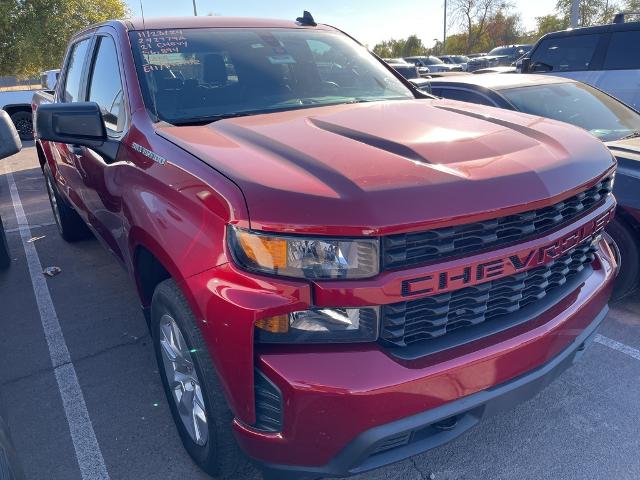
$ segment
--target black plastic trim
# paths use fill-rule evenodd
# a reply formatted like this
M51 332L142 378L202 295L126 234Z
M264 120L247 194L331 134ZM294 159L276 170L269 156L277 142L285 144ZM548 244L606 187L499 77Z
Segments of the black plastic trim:
M263 373L259 370L255 368L255 395L256 417L256 422L253 426L254 429L270 433L274 433L282 431L283 425L283 398L280 389ZM263 391L272 396L277 398L277 406L267 404L259 399L259 391ZM267 417L265 419L261 413L265 408L272 409L271 418Z
M442 406L365 431L352 440L343 450L326 465L317 467L270 464L261 464L261 468L277 479L316 479L329 476L336 477L345 477L368 471L398 462L442 445L461 435L477 424L482 419L530 399L547 386L579 358L593 338L597 329L608 313L608 306L605 306L586 329L566 348L549 362L525 374L493 388L481 391ZM402 446L381 453L373 454L381 442L411 431L414 441ZM455 416L457 421L452 429L431 428L436 424ZM434 434L425 434L429 429L434 430Z

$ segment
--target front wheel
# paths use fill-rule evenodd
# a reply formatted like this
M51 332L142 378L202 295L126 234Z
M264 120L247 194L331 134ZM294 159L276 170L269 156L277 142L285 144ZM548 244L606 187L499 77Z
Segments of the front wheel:
M607 226L606 231L613 243L611 246L614 253L620 269L618 276L615 282L614 290L612 296L612 300L618 300L627 296L635 290L638 285L640 277L640 254L635 232L631 226L625 221L616 216Z
M77 212L70 207L60 195L56 189L52 174L47 164L44 168L44 174L47 193L56 225L60 234L66 242L73 242L90 237L90 232L88 228Z
M6 269L10 266L11 260L9 253L8 243L7 241L6 234L4 230L1 217L0 220L0 269Z
M238 472L250 468L248 462L236 443L232 431L233 416L228 407L208 351L195 318L176 283L170 279L159 284L153 295L151 309L151 329L156 356L162 381L173 418L185 448L198 466L217 479L245 478Z

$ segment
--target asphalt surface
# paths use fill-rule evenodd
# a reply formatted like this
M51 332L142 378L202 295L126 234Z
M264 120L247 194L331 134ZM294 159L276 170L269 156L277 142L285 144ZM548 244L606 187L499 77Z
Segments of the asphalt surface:
M116 260L93 239L69 245L57 235L34 148L28 146L19 155L0 161L0 214L7 230L13 261L9 272L0 272L0 410L7 421L28 479L74 480L82 478L67 418L47 345L3 167L12 171L42 267L59 266L62 272L46 281L108 474L111 479L206 479L182 448L162 390L151 342L135 293L134 286ZM387 468L356 477L360 480L381 479L636 479L640 478L640 355L640 320L640 297L615 304L600 330L604 343L593 343L581 360L538 396L509 412L490 418L452 443ZM260 476L256 471L242 478L259 480Z

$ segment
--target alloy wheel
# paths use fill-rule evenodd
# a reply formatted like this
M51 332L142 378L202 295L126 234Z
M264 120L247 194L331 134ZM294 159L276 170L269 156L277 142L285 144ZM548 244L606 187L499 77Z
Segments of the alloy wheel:
M160 345L166 379L178 412L185 428L194 442L201 446L206 444L208 440L207 414L201 388L201 384L194 366L194 362L189 348L176 322L168 313L160 318Z

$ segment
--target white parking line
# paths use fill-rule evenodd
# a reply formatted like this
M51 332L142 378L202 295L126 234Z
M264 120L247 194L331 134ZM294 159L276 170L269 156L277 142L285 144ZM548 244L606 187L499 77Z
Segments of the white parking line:
M597 334L594 340L596 342L603 345L616 350L629 356L637 360L640 360L640 350L634 348L604 336L600 334Z
M28 243L32 236L12 173L5 166L10 192L35 296L56 379L61 396L63 405L82 478L86 480L109 480L107 469L89 416L83 395L60 325L42 269L34 243Z

